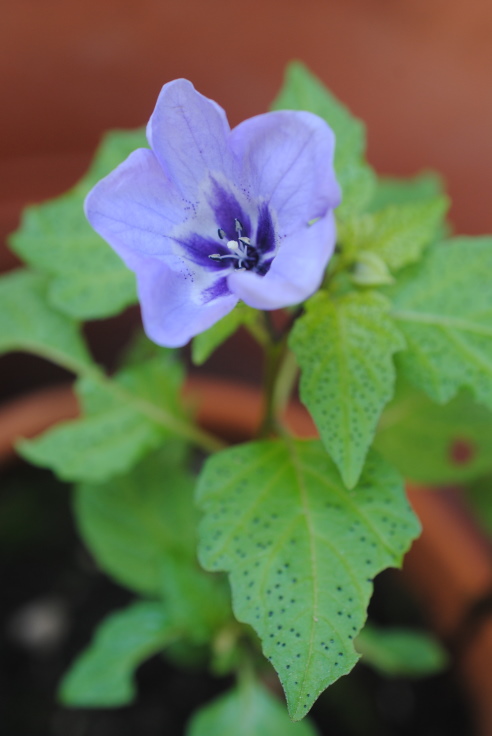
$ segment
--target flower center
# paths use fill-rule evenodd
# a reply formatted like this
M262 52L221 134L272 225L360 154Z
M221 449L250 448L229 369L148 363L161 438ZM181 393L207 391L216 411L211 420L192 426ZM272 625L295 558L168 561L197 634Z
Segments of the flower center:
M220 262L224 261L229 265L233 265L236 270L252 270L258 265L259 255L256 247L251 244L250 239L242 234L244 228L239 220L235 217L235 228L237 235L237 239L227 241L227 247L230 253L222 254L213 254L209 255L209 259ZM220 240L226 240L226 234L224 230L219 227L218 233Z

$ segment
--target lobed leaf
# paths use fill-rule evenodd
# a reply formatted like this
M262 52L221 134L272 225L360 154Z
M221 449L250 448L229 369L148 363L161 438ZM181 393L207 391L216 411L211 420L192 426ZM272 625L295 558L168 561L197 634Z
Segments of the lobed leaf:
M343 196L342 203L337 210L337 220L344 220L355 212L362 211L370 201L373 195L376 179L373 171L364 160L365 148L365 128L363 123L352 115L347 108L334 97L317 77L312 74L304 65L298 62L293 62L287 68L284 84L271 109L305 110L320 115L330 126L336 135L335 169Z
M368 252L377 255L393 272L420 259L425 249L442 231L442 222L449 203L445 197L438 197L421 202L392 205L357 219L353 219L344 230L344 246L357 257L358 253Z
M199 558L206 569L229 571L233 594L233 608L238 619L252 625L262 640L264 653L276 668L285 691L291 716L295 721L302 718L325 688L352 668L358 657L352 642L364 623L374 575L386 567L399 565L404 553L419 530L419 525L405 498L400 477L376 455L370 454L358 486L353 492L347 491L334 465L318 441L269 440L235 447L217 454L207 461L197 489L197 501L204 515L200 528Z
M93 364L77 325L73 320L58 312L51 307L46 298L47 284L45 277L25 269L20 269L0 277L0 353L15 350L31 352L42 356L75 372L88 368Z
M412 203L425 202L445 194L444 183L440 175L432 171L424 171L411 178L402 178L379 176L376 183L376 187L368 211L376 211L391 205L398 205Z
M394 352L403 348L404 344L388 313L388 303L378 293L351 293L335 302L327 293L321 293L307 303L307 313L297 320L290 339L290 345L301 367L300 395L313 417L324 445L339 469L345 484L350 488L356 484L362 469L366 455L374 436L378 420L383 408L393 394L395 375L392 358Z
M85 197L94 184L116 167L136 148L146 146L145 130L132 131L112 131L104 137L89 171L73 189L59 197L42 204L29 207L24 211L20 228L10 236L10 247L28 264L49 277L48 297L51 303L58 310L80 320L95 319L114 315L137 300L134 276L109 246L90 226L85 217L83 205Z
M374 447L409 480L438 485L472 480L492 471L492 414L485 408L477 404L467 393L461 392L446 405L435 404L427 395L408 385L401 385L382 415L374 443Z
M176 628L169 618L161 603L140 601L107 617L99 627L90 645L72 664L60 685L59 696L62 703L74 707L112 707L124 705L132 701L135 695L134 670L149 657L157 653L176 638Z
M242 682L232 690L206 705L193 716L186 731L186 736L210 736L214 735L227 736L271 736L275 735L284 736L316 736L317 731L308 720L301 723L294 723L290 720L284 707L264 688L254 681Z
M161 357L122 371L112 380L81 379L76 386L84 408L84 415L79 419L60 424L34 440L23 440L18 445L19 452L32 463L51 468L62 480L100 482L127 471L144 455L161 444L163 440L173 434L173 423L182 416L178 401L182 372L181 367L167 353Z
M492 237L471 238L462 237L438 244L429 250L419 267L410 268L395 286L388 289L387 293L392 301L392 315L396 320L406 340L408 349L400 355L399 364L405 376L437 402L443 403L450 400L461 387L468 387L473 391L478 401L492 409L492 301L489 276L492 272Z

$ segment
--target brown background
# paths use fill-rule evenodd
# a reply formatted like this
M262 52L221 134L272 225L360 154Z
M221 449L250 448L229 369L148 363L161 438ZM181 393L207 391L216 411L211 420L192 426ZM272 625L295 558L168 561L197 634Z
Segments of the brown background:
M228 112L231 123L265 110L280 87L284 65L292 58L302 58L368 126L369 160L381 173L410 174L427 167L438 168L446 177L453 200L452 218L458 230L469 234L492 231L491 193L492 189L492 3L488 0L342 0L76 0L3 0L0 24L0 87L1 91L0 142L0 240L16 226L21 205L63 192L83 173L100 134L108 127L129 127L143 124L148 118L162 83L179 76L189 77L200 91L217 100ZM15 259L4 247L0 252L0 269L14 266Z

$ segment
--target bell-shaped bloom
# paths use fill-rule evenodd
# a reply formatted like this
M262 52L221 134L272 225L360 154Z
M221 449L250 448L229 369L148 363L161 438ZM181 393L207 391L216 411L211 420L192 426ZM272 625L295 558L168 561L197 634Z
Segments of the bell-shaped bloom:
M121 165L95 186L86 199L86 214L93 228L103 237L136 274L144 327L149 337L159 345L179 347L229 313L240 299L254 308L270 310L301 303L318 289L336 240L333 210L339 203L340 195L333 168L334 136L327 123L311 112L279 111L253 117L231 130L224 111L214 102L199 94L190 82L180 79L164 85L146 130L150 148L136 150Z

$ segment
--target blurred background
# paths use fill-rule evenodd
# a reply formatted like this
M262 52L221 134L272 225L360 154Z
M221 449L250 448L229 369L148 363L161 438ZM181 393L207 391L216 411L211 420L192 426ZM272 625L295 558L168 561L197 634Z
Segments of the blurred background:
M490 195L492 188L492 105L492 4L487 0L469 0L466 5L456 0L221 0L86 0L82 4L73 0L19 0L2 3L0 30L0 86L2 97L0 141L0 254L0 270L10 269L17 262L4 243L6 234L16 228L23 205L60 194L82 175L104 129L139 126L147 122L162 84L181 75L226 109L231 124L266 110L280 86L286 62L300 58L367 124L369 160L380 173L408 175L426 168L436 168L446 178L453 203L451 217L458 232L475 234L492 230ZM52 371L34 361L35 369L6 357L0 362L1 396L17 393ZM118 325L110 331L117 340Z
M163 83L184 76L226 109L231 125L267 109L281 85L284 67L291 58L302 59L367 126L369 160L379 173L408 176L424 169L436 169L445 177L452 200L451 218L457 232L472 234L492 232L492 93L492 2L486 0L332 0L50 0L4 0L0 4L0 84L2 113L0 117L0 272L18 265L5 243L7 234L16 228L24 205L61 194L83 174L102 133L107 129L142 126L147 120ZM2 572L7 593L7 664L12 664L19 683L28 675L48 683L33 705L14 687L16 708L33 708L33 722L11 728L8 734L112 734L111 726L90 727L47 715L57 674L66 663L60 654L54 660L18 659L19 635L10 611L22 611L31 600L45 602L62 616L57 631L66 632L71 627L57 605L74 580L59 561L66 553L81 577L88 577L92 594L101 602L100 583L89 563L74 546L68 512L63 503L65 492L44 472L10 467L2 477L3 495L0 507L5 535L0 544L7 562L15 558L24 567ZM13 355L0 358L0 399L4 400L64 377L60 370L29 356ZM95 353L109 363L138 317L134 312L90 328ZM86 615L85 629L76 636L85 641L103 606L86 604L87 589L79 602ZM419 726L418 734L452 733L446 725ZM41 549L47 551L50 573L33 564ZM7 694L13 676L6 671L0 677L0 695ZM48 505L30 490L34 485L48 486ZM406 715L416 694L405 691L401 697ZM29 592L18 585L20 571L33 581ZM124 602L123 594L115 589L106 594L111 601ZM159 733L141 724L127 733ZM26 527L24 519L34 513L39 524ZM460 724L461 712L450 711L450 718ZM113 733L126 734L121 721ZM398 696L389 694L398 714ZM231 363L226 370L242 372ZM388 733L408 733L391 727ZM73 651L82 645L73 638Z

